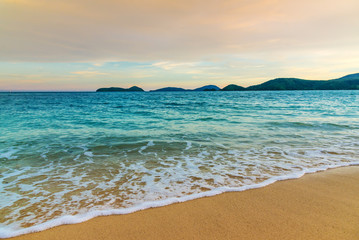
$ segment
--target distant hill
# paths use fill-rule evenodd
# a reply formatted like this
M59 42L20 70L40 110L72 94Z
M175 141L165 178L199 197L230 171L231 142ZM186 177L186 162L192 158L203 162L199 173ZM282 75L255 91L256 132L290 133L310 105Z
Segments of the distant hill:
M144 90L143 89L136 86L132 86L134 87L127 88L129 89L116 87L104 88L100 88L95 91L98 92L144 92Z
M350 74L343 77L336 79L339 80L345 80L354 79L358 79L359 77L359 73L355 73L357 74Z
M359 90L359 74L351 74L338 79L328 80L308 80L293 78L279 78L268 81L258 85L248 87L246 90L254 90L258 91L269 90L355 90L355 89Z
M193 91L219 91L217 90L226 91L257 91L280 90L359 90L359 73L355 73L340 78L329 80L308 80L296 78L278 78L265 82L261 84L251 86L246 88L233 84L231 84L221 89L215 85L208 85L198 88L191 90L175 87L167 87L155 90L151 90L151 92L166 92ZM144 89L134 86L128 89L115 87L97 89L96 93L97 92L143 92Z
M215 85L207 85L202 87L194 89L192 90L194 91L217 91L221 89L217 86Z
M205 86L191 90L183 89L184 88L172 87L167 87L155 90L151 90L151 92L160 92L177 91L216 91L220 90L220 88L214 85L207 85Z
M263 83L261 84L248 87L246 90L314 90L319 88L323 88L326 83L326 81L316 81L306 80L294 78L278 78Z
M231 84L227 86L220 90L225 91L242 91L246 90L245 88L234 84Z
M309 80L294 78L278 78L256 85L245 88L237 85L231 84L223 88L222 91L257 91L280 90L359 90L359 73L351 74L337 79L327 80Z
M155 90L151 90L151 92L162 92L177 91L187 91L186 89L174 87L167 87L163 88Z

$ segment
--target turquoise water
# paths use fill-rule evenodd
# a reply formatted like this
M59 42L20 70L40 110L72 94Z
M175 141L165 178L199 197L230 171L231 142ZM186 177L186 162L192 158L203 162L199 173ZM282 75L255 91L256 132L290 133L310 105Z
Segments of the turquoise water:
M200 92L136 93L0 93L0 237L7 237L44 229L61 224L80 222L99 215L122 214L142 209L229 191L237 191L264 186L277 180L298 177L305 173L359 163L359 91L269 91L265 92Z

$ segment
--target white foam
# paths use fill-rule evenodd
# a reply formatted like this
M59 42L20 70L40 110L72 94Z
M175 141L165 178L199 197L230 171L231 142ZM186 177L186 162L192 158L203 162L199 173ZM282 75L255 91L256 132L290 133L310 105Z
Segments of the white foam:
M147 145L141 147L139 151L138 152L142 154L142 152L146 149L151 146L154 146L155 145L153 141L152 140L148 142Z
M39 231L45 230L56 226L68 224L74 224L86 221L98 216L119 215L127 214L146 209L164 206L176 203L183 202L200 198L214 196L226 192L235 192L264 187L278 181L299 178L308 173L312 173L338 167L359 165L359 162L354 162L352 163L342 163L338 165L333 164L314 168L307 169L285 175L272 177L260 183L237 187L220 187L213 189L210 191L193 194L181 197L173 197L162 200L145 202L129 208L116 209L96 210L81 214L75 215L68 215L57 218L31 227L22 229L16 229L8 227L0 227L0 238L8 238Z
M93 157L94 156L93 152L89 151L85 151L87 152L84 152L84 156L85 155L89 157Z
M189 150L192 146L192 143L189 141L185 142L187 143L187 145L185 149L185 150Z
M14 153L18 152L18 150L13 148L8 149L7 151L0 153L0 158L6 158L10 160L12 159L16 159L17 157L18 156L13 156Z

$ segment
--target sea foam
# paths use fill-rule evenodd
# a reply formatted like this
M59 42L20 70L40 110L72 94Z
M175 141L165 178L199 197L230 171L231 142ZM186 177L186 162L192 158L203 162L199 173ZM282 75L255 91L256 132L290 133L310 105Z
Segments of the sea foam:
M308 169L304 171L297 172L286 175L273 177L263 182L246 186L238 187L221 187L208 191L175 198L170 198L163 200L145 202L132 207L121 209L111 209L90 211L83 214L63 216L25 229L15 230L10 228L2 227L0 229L0 238L9 238L25 234L42 231L51 228L62 225L75 224L87 221L98 216L121 215L128 214L151 208L161 207L173 204L197 199L205 197L209 197L228 192L239 192L264 187L279 181L301 178L305 174L318 172L340 167L353 166L359 165L359 161L355 163L350 163L338 165L323 166L319 168Z

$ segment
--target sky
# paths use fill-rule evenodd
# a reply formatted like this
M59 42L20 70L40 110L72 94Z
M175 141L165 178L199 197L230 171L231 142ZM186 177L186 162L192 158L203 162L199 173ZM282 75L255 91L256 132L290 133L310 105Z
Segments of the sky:
M193 88L213 83L221 88L231 83L245 87L261 83L277 77L293 77L324 80L359 72L359 0L180 0L125 0L0 0L0 91L92 91L98 88L111 86L122 87L139 86L147 90L170 86Z

